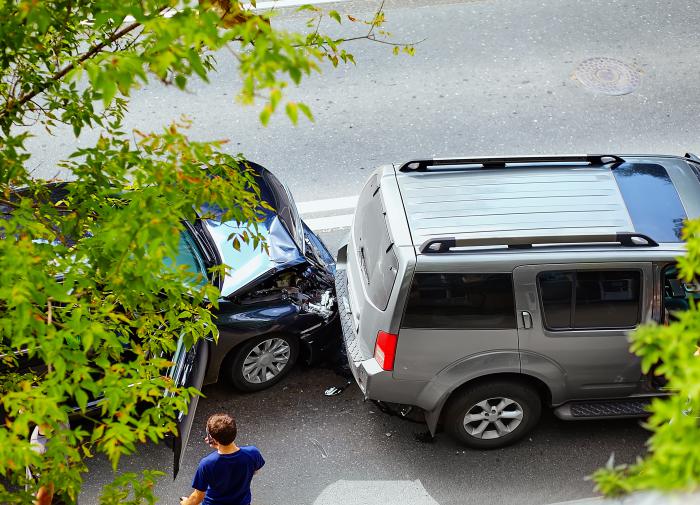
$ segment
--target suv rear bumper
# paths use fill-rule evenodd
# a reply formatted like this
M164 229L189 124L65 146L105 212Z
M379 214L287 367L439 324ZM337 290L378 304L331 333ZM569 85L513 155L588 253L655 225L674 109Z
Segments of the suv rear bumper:
M345 268L337 268L335 275L336 292L339 316L342 330L343 341L350 369L355 380L364 394L366 399L369 398L368 392L369 390L368 385L372 380L374 375L382 372L378 365L374 359L363 356L354 327L347 289L347 276ZM374 362L377 369L371 370L373 368L369 362Z
M364 395L365 399L370 399L414 405L420 390L419 384L412 381L398 381L393 378L392 372L383 370L372 356L365 356L362 351L354 325L347 289L347 276L345 267L339 262L335 275L335 280L338 308L344 344L350 369L354 378ZM396 383L401 382L401 387Z

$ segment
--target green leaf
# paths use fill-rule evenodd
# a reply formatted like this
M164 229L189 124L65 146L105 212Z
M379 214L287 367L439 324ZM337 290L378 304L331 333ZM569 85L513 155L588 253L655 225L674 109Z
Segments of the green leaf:
M285 107L286 113L289 118L295 126L298 122L298 104L294 102L288 102Z
M328 13L329 17L330 17L340 24L342 23L342 20L340 15L337 11L333 10L330 10Z
M270 97L270 104L272 108L273 112L275 110L280 101L282 97L282 93L280 89L274 88L276 89L271 90Z
M177 87L181 90L185 90L187 83L187 79L184 75L180 74L179 74L175 76L175 83Z
M111 103L117 91L117 85L115 81L110 79L107 75L102 81L101 92L102 90L102 100L105 107L108 107Z
M264 106L261 112L259 117L261 122L263 126L267 126L269 123L269 121L273 111L271 106L269 104Z
M200 55L196 50L191 48L188 52L188 59L191 65L192 69L203 81L208 82L208 75L206 70L203 65L201 60Z
M74 393L74 396L78 405L81 410L81 411L85 411L87 405L88 397L86 393L81 389L77 389Z
M301 102L297 104L299 109L300 109L305 116L310 120L308 121L314 122L314 118L311 110L308 105L305 104Z

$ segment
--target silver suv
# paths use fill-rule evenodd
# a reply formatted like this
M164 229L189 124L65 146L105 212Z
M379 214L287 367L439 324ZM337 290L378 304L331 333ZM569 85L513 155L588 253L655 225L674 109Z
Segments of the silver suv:
M700 159L689 154L684 157L653 155L586 155L433 159L379 167L370 177L360 195L348 243L339 250L336 284L344 338L351 369L366 398L420 407L432 434L442 427L463 443L476 448L498 448L520 439L537 423L542 407L552 407L562 420L642 416L651 397L664 394L662 378L641 372L639 359L628 351L628 332L644 322L663 322L688 303L698 288L677 280L674 260L685 251L680 232L686 219L700 217Z

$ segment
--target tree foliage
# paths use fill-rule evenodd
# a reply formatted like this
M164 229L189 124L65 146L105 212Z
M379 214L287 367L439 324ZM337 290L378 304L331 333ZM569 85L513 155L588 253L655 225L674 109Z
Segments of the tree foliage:
M666 386L673 395L653 400L651 407L651 415L645 426L653 432L648 443L649 454L634 465L615 465L612 460L608 467L596 471L593 476L599 490L607 495L618 495L645 490L693 492L700 488L700 354L697 349L700 344L700 307L691 301L689 310L674 313L676 320L667 325L645 325L632 334L631 350L641 357L643 370L646 374L654 367L655 373L663 376L668 381ZM679 278L689 283L696 283L700 276L700 221L696 220L687 223L683 233L687 243L687 254L678 259Z
M185 124L174 124L157 133L124 132L121 126L130 94L153 78L185 90L192 79L206 80L218 57L234 57L242 85L237 93L241 104L262 103L260 118L263 124L281 107L295 124L300 114L313 118L307 105L284 99L285 90L321 68L322 63L354 63L353 55L343 47L345 41L322 33L327 23L352 23L366 30L354 39L382 40L384 16L381 10L365 21L308 6L302 8L311 18L303 34L274 29L274 12L258 12L235 0L202 0L196 4L171 0L118 1L114 0L0 0L0 205L4 214L0 226L0 405L4 424L0 428L0 503L29 503L39 487L53 483L73 500L79 492L86 458L103 452L116 469L121 456L133 452L140 442L159 440L176 429L174 419L197 391L175 386L166 373L179 337L189 345L206 336L216 337L211 313L218 297L217 289L174 262L183 221L195 219L194 211L207 202L225 210L224 218L250 224L247 236L257 241L258 191L242 157L221 152L222 141L193 142L184 134ZM34 180L29 172L30 155L24 146L30 135L26 126L37 123L50 131L68 124L76 136L86 129L98 129L102 134L94 146L78 150L62 163L73 175L60 201L51 201L45 181ZM152 503L153 471L139 476L125 474L104 489L103 503ZM28 437L36 424L51 438L43 455L33 450ZM74 405L92 424L66 426ZM27 370L19 367L17 353L41 366ZM24 467L37 469L38 480L25 481ZM101 398L97 412L86 409L89 402ZM396 46L411 53L411 46Z

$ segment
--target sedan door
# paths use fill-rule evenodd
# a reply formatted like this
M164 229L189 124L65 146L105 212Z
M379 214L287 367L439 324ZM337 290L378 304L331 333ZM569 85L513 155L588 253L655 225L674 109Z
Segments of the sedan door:
M201 338L191 349L186 350L181 338L172 360L174 364L168 375L180 386L191 387L201 390L204 379L209 357L209 342ZM194 396L191 401L187 412L180 412L177 421L178 434L173 441L174 462L173 467L174 479L178 473L183 460L185 451L192 427L198 402L200 396Z

